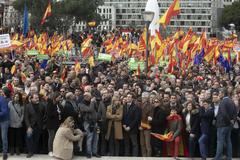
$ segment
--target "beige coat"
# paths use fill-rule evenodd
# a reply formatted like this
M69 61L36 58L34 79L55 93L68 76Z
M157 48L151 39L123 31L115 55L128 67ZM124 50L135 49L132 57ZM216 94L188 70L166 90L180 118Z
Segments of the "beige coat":
M59 158L65 160L71 160L73 156L73 142L76 141L81 141L83 138L83 134L79 129L73 130L69 128L64 127L60 127L57 131L57 132L54 139L53 146L53 153L54 157Z
M123 139L122 123L123 111L123 106L121 106L116 110L116 114L113 115L112 112L112 107L111 105L107 107L106 117L108 120L108 124L107 133L105 138L107 139L105 140L109 140L109 139L111 132L112 125L114 125L114 131L115 139L121 140L122 139Z

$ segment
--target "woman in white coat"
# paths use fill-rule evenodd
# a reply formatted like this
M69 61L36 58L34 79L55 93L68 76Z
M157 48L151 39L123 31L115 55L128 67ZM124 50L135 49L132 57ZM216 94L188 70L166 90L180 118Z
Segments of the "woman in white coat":
M73 142L79 141L79 144L81 145L82 143L83 138L83 134L81 130L77 129L74 129L74 121L72 117L68 117L61 125L57 131L53 144L53 156L58 159L65 160L71 160L73 157ZM80 149L81 147L81 146L80 147L79 145Z

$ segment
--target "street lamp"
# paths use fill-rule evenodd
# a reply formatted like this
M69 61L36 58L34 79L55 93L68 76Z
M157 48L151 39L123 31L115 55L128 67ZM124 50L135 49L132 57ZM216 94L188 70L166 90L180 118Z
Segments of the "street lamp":
M145 70L147 75L148 71L148 67L149 51L148 47L149 33L149 26L151 23L154 17L154 15L155 13L150 11L146 11L144 12L143 13L143 18L145 23L146 31L146 55Z

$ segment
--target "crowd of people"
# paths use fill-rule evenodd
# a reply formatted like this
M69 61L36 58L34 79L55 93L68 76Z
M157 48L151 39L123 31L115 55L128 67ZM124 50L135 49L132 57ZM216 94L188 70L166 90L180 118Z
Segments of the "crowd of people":
M0 119L3 159L7 159L9 155L27 153L27 158L31 158L34 154L47 153L51 156L66 160L72 159L73 154L84 155L88 158L106 156L138 156L149 157L153 156L164 157L172 156L176 159L183 156L192 158L197 157L207 158L212 156L216 160L220 160L224 156L230 160L232 156L240 157L240 103L240 64L232 64L232 69L228 74L220 64L209 64L204 62L199 65L194 65L188 69L184 75L180 74L177 69L173 75L169 76L166 65L158 68L158 74L147 75L146 73L138 74L129 70L127 59L120 58L113 62L97 62L93 68L83 63L78 71L75 66L62 66L64 58L56 57L50 60L43 68L34 57L18 54L13 59L12 54L0 55L0 83L1 87L0 106ZM151 134L159 134L164 135L172 132L171 138L166 141L161 140Z

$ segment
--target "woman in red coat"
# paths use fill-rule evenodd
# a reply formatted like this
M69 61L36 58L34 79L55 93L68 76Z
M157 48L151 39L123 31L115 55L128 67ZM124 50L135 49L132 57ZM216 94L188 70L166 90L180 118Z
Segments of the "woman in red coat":
M177 157L179 156L180 150L181 148L182 150L182 142L181 133L183 128L183 124L181 116L177 114L177 108L172 106L170 114L167 118L168 133L170 133L171 132L173 136L169 143L167 144L168 146L168 152L170 148L171 155L175 158L173 159L178 159Z

